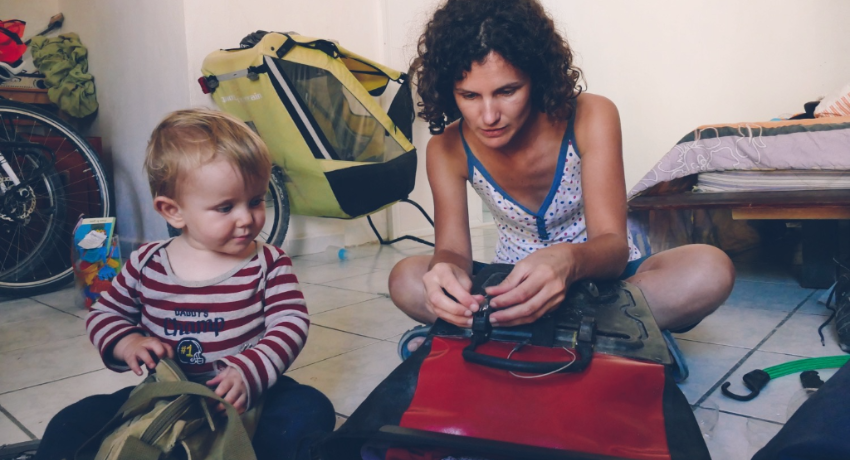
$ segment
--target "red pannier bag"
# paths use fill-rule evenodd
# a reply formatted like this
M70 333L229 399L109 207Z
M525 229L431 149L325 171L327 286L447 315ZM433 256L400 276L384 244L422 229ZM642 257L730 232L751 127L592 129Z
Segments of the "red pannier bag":
M22 39L26 23L20 20L12 20L4 21L0 20L0 62L16 65L26 51L27 46L23 43Z
M672 378L670 354L640 289L621 281L576 282L559 308L530 325L491 329L486 304L473 317L473 328L463 329L438 320L424 344L397 368L365 400L339 430L314 446L314 458L325 460L341 459L394 460L465 458L496 460L518 459L601 460L711 460L690 405ZM510 272L512 265L493 264L474 277L472 293L483 293L484 287L498 284Z

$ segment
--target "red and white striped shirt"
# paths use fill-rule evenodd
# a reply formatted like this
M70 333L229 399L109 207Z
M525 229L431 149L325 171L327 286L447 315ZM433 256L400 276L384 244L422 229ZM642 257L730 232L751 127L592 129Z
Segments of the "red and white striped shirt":
M170 240L146 244L133 253L110 287L95 304L86 321L87 331L107 367L120 373L129 370L129 366L112 358L112 348L120 339L133 332L155 337L174 348L176 359L191 380L203 383L217 373L216 361L234 368L240 373L248 389L248 408L289 367L303 347L307 337L309 320L304 298L292 269L291 261L280 248L261 244L257 254L225 273L211 280L199 281L184 281L173 274L165 248Z

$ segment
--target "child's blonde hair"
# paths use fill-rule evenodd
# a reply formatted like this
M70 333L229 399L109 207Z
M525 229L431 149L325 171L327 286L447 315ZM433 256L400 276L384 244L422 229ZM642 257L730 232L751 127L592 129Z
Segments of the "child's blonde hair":
M146 151L145 167L153 197L161 196L176 198L179 179L190 171L216 159L223 159L232 165L241 175L246 184L258 181L268 181L272 164L267 146L258 135L241 120L227 113L206 108L196 108L176 111L168 115L152 132Z

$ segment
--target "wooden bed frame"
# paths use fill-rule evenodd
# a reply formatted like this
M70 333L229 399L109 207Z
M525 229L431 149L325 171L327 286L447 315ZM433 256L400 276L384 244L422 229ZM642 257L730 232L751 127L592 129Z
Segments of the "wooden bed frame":
M834 266L833 259L839 255L841 236L839 230L839 220L850 220L850 190L808 190L802 191L750 192L689 193L649 196L639 196L631 199L628 204L630 211L640 211L682 209L731 209L733 219L746 220L799 220L802 224L803 265L800 285L809 288L828 288L834 283Z

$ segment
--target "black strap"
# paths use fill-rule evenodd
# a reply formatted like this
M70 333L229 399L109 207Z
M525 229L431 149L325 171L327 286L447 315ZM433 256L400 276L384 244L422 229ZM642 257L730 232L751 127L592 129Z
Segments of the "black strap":
M16 34L12 32L4 27L0 27L0 33L2 33L11 39L15 44L19 45L23 45L23 43L20 37Z

